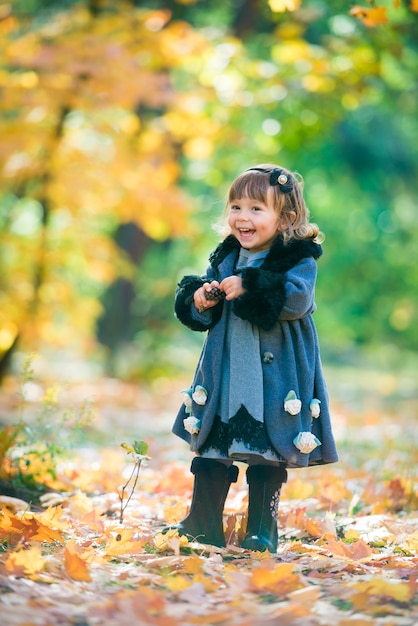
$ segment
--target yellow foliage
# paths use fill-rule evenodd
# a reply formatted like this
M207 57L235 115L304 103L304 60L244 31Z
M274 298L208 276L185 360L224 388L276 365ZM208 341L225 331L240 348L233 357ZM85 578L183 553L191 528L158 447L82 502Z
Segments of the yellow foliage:
M349 598L353 603L356 609L360 610L364 609L373 597L386 598L402 603L409 603L415 595L416 591L416 584L412 580L409 582L401 582L394 580L390 580L379 577L374 577L369 580L355 583L349 586L358 592Z
M295 11L300 8L301 0L268 0L269 5L272 11L274 12Z
M189 579L182 575L177 575L166 578L165 585L171 592L175 593L183 591L191 586L195 582L191 579Z
M5 87L1 110L14 114L0 119L2 142L0 149L0 179L4 190L30 184L32 198L36 198L45 218L45 229L39 222L37 235L25 236L19 232L6 233L1 243L7 263L5 284L0 295L0 307L6 323L1 325L0 350L7 350L18 333L23 346L35 345L39 341L67 346L74 337L91 337L100 308L97 299L98 291L122 273L127 276L128 267L102 224L135 221L149 237L159 241L185 234L189 228L190 203L177 187L180 172L174 134L158 129L137 113L139 106L175 111L177 97L170 85L166 67L186 63L211 48L204 36L184 22L170 22L170 11L142 11L122 4L114 11L94 17L80 4L55 16L46 25L34 26L30 32L13 31L13 35L3 34L2 47L4 62L0 68L0 83ZM183 113L188 139L194 137L187 125L188 114ZM207 156L212 137L204 140ZM34 281L38 268L42 281L38 285ZM195 135L199 132L197 121L192 124ZM88 283L90 293L78 286Z

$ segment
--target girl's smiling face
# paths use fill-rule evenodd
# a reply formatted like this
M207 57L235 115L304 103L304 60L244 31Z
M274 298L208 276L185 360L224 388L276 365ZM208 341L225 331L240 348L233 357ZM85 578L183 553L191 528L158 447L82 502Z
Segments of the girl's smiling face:
M274 207L273 202L272 194L268 193L266 203L246 197L233 200L229 205L228 222L231 232L238 240L243 248L256 252L268 250L280 231L280 218Z

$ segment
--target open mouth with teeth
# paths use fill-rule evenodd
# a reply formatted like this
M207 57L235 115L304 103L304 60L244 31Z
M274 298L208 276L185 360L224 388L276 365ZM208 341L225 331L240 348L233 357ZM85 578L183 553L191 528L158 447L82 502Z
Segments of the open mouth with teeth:
M238 228L239 235L244 238L253 235L255 232L256 231L251 229L245 228L240 228L239 230Z

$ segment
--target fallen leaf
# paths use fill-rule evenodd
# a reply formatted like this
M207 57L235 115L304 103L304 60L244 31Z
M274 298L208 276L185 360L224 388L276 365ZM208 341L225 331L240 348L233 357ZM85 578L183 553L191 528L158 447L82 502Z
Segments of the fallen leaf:
M91 579L86 562L80 555L80 550L72 539L67 545L64 554L64 563L67 574L74 580L81 582L90 582Z
M154 539L154 543L156 548L159 552L167 550L173 550L178 556L180 548L189 546L189 542L187 536L179 536L177 528L169 531L166 533L159 533Z
M41 550L37 545L26 549L17 550L9 553L5 565L7 572L11 575L19 577L20 576L26 576L31 578L43 571L45 564Z
M298 589L303 586L300 576L294 572L294 564L289 564L285 563L272 566L271 561L263 563L257 568L253 572L251 576L252 587L258 591L268 591L276 595L281 597L285 596L289 593Z
M415 595L417 588L417 584L412 578L407 582L400 582L396 580L392 580L379 577L374 577L369 580L355 583L349 586L358 592L349 598L357 610L361 610L366 608L372 597L385 598L406 604L411 601Z
M350 544L347 544L342 541L338 541L330 540L327 543L327 549L335 555L342 556L355 561L363 559L368 558L374 553L371 547L361 539Z
M139 540L132 540L132 538L137 532L133 529L122 529L116 535L111 536L105 547L105 554L108 556L114 556L132 554L138 554L142 552L146 540L141 541Z

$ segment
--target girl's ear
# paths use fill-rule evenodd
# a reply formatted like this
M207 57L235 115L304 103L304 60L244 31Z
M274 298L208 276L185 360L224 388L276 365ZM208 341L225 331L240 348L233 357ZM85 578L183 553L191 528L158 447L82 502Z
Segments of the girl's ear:
M289 228L289 226L293 225L296 219L296 213L295 211L291 211L286 215L281 216L280 229L281 231L285 230Z

